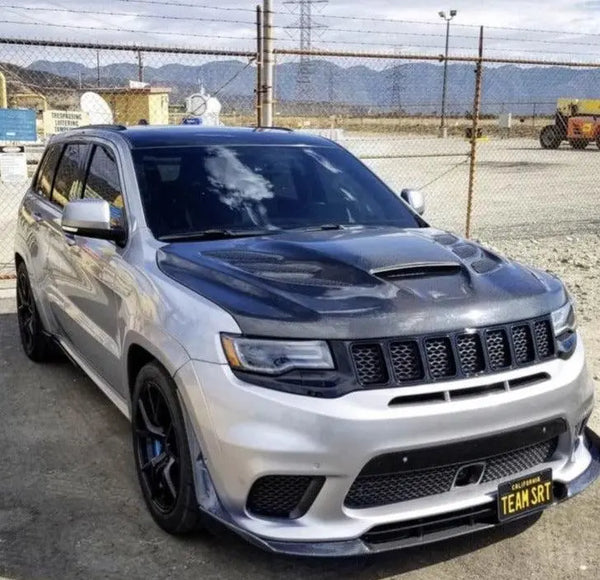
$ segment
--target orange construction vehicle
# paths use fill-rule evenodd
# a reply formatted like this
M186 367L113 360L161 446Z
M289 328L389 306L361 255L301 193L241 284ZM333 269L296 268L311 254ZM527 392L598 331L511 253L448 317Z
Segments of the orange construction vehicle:
M594 140L600 149L600 99L558 99L554 124L543 127L540 134L540 144L545 149L557 149L563 141L567 140L573 149L584 149Z

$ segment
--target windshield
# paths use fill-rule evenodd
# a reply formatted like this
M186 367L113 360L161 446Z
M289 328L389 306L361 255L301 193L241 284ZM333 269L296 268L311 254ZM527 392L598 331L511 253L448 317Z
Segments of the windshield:
M265 232L299 228L365 225L391 225L404 228L419 227L422 222L375 175L353 156L341 148L327 147L251 145L141 148L132 152L147 222L155 237L173 238L210 230L226 230L230 232Z

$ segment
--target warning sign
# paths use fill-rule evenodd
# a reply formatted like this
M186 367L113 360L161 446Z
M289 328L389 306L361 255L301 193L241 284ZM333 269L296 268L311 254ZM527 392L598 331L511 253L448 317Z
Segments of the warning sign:
M43 112L43 124L45 137L46 136L57 134L85 125L89 124L89 119L88 114L82 111L67 111L49 110Z
M26 156L24 147L20 146L4 146L0 148L0 180L4 183L21 183L28 180L27 171Z

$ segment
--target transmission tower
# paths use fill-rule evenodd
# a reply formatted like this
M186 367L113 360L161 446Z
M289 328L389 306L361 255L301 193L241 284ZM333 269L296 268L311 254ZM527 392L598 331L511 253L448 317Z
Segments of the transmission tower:
M312 47L313 33L316 30L322 31L326 26L316 20L313 15L317 6L320 10L327 4L329 0L286 0L284 3L297 18L293 23L285 27L288 30L299 30L299 47L301 51L310 51ZM309 101L314 93L312 82L312 65L309 55L302 53L300 57L296 80L296 100Z
M399 114L402 110L402 95L404 88L404 75L402 72L398 61L393 61L385 68L385 74L387 82L388 94L388 101L391 108L391 112ZM398 55L402 54L403 49L400 47L396 47L394 51Z

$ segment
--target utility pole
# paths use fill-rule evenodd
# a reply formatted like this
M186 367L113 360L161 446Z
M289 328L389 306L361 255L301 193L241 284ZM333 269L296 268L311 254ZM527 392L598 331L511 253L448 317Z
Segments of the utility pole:
M96 65L97 71L97 87L100 87L100 51L98 50L96 51L97 63L97 67Z
M262 60L263 64L263 88L262 125L266 127L273 127L273 71L274 67L273 44L273 21L272 0L263 0L263 56Z
M475 181L475 173L477 160L476 156L477 152L477 144L481 99L481 94L483 67L483 45L484 29L482 25L480 28L478 58L475 73L475 90L473 106L471 135L470 144L470 158L468 187L467 204L467 211L465 231L465 235L468 239L471 235L471 230L473 206L473 200Z
M445 57L444 59L443 78L442 100L441 113L440 138L447 138L446 113L447 80L447 72L449 48L450 22L457 14L457 10L450 10L448 15L443 11L439 11L439 16L446 21Z
M256 65L257 69L256 84L256 127L262 127L262 117L263 83L262 78L263 56L263 28L262 11L261 6L257 5L256 8L256 30L257 44Z

